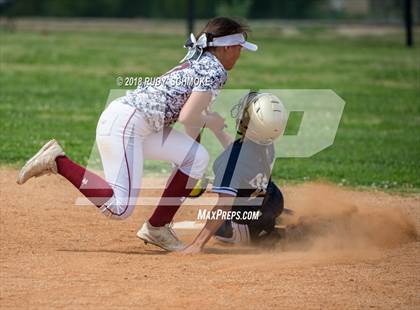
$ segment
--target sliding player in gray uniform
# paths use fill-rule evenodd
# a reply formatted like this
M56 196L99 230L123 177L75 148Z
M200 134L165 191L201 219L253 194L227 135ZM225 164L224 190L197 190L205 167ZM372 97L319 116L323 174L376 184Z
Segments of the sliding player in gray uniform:
M212 211L216 212L219 210L235 212L235 218L227 221L222 218L208 220L205 226L192 243L185 249L183 253L196 253L201 251L209 239L213 236L222 241L234 243L244 242L246 243L262 241L274 231L276 217L280 215L283 209L283 197L280 190L271 180L271 170L275 158L273 141L283 134L287 118L287 113L281 101L272 94L252 92L243 98L236 107L237 129L239 138L233 142L231 137L222 130L216 135L225 148L224 152L217 158L213 166L215 177L212 192L217 193L219 197L218 203ZM255 220L245 219L242 215L250 211L259 212L259 217Z

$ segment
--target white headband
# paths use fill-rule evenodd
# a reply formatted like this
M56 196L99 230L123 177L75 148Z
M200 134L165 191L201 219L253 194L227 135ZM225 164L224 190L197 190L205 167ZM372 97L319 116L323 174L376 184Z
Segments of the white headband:
M208 42L208 46L227 46L240 45L246 49L252 51L257 51L258 47L258 46L252 43L246 41L244 35L241 33L237 33L235 34L219 37L215 37L212 42Z
M240 45L247 50L252 51L257 51L258 47L254 44L246 41L244 35L240 33L219 37L215 37L211 42L207 42L207 38L204 32L197 40L193 34L191 33L189 38L184 46L184 47L189 49L186 55L180 62L181 63L191 59L194 57L198 60L201 56L205 47L210 46L214 47L219 46L229 46Z

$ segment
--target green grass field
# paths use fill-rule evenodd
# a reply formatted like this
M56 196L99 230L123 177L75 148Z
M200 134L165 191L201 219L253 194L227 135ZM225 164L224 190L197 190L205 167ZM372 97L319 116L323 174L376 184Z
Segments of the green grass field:
M230 74L226 88L332 89L347 102L334 145L311 158L305 159L277 159L274 178L286 182L299 182L309 180L327 180L347 186L370 187L403 192L420 192L420 48L408 49L404 47L402 35L351 37L338 36L331 31L317 29L317 31L301 31L299 35L289 36L271 31L256 30L251 37L261 46L259 53L244 53L236 67ZM33 31L1 32L0 93L0 164L20 165L51 137L56 137L64 146L70 156L81 163L86 163L94 142L97 119L104 106L110 89L117 88L115 81L117 76L158 76L175 65L185 52L181 47L185 37L181 35L124 32L107 30L106 32L94 31L63 31L37 32ZM296 122L287 130L297 126Z

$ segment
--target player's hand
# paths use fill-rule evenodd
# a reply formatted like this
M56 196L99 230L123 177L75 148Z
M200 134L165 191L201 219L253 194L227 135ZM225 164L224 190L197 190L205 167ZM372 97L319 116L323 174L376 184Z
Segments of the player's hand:
M181 251L179 252L182 254L188 255L189 254L197 254L202 252L202 248L198 246L193 243L189 245Z
M215 112L208 112L206 115L206 122L205 126L210 129L214 132L218 132L223 130L225 127L225 120L219 113Z

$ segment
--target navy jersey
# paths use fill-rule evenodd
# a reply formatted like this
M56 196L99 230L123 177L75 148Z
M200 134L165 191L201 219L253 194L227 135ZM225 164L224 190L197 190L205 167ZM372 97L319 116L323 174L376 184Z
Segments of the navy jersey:
M234 196L252 199L258 197L264 196L270 179L272 166L274 158L274 148L273 144L267 145L260 145L248 140L242 141L236 140L216 159L213 165L213 169L215 176L212 192L226 194Z

